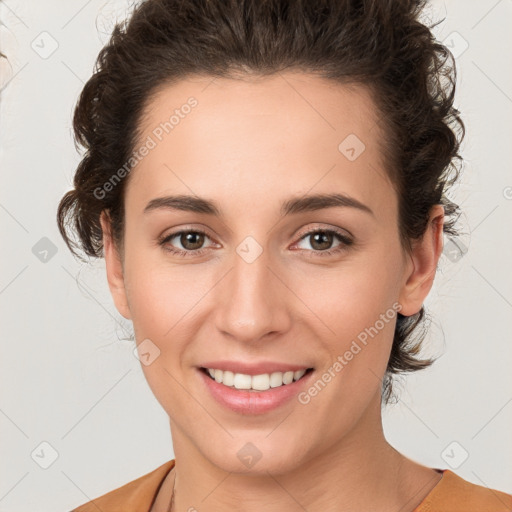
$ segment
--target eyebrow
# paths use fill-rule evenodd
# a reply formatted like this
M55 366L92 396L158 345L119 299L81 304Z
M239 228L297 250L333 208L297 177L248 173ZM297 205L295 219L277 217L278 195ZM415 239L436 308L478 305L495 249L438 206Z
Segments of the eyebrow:
M374 212L367 206L354 198L345 194L318 194L291 198L282 203L280 212L282 216L336 207L350 207L375 216ZM159 209L167 209L199 213L218 217L222 217L221 210L214 201L209 200L195 196L185 195L176 195L172 196L166 196L153 199L148 203L144 209L144 214Z

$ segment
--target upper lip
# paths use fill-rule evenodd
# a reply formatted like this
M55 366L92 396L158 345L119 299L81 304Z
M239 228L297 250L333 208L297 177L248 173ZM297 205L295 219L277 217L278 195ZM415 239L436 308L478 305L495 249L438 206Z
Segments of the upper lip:
M200 367L208 369L219 369L223 371L230 371L234 373L238 373L250 375L270 374L276 372L294 371L311 368L311 365L285 363L266 361L255 363L250 363L239 361L230 361L225 360L221 361L211 361L201 364Z

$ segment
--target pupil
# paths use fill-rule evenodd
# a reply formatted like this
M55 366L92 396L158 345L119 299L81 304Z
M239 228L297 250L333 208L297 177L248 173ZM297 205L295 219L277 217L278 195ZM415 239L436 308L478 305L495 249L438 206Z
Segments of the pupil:
M184 247L188 249L193 250L200 248L203 242L204 235L200 233L187 233L182 235L180 241ZM194 238L198 238L199 239L194 242ZM191 244L192 246L188 245Z
M320 247L316 247L318 249L323 250L328 249L332 242L332 235L324 232L315 233L313 236L314 243L312 243L313 248L319 239L320 239ZM322 245L321 239L323 238L324 239L324 243Z

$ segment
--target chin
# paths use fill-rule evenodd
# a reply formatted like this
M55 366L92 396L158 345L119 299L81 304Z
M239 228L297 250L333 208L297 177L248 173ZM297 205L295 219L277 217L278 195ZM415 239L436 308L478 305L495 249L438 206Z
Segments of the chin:
M260 475L268 476L268 473L276 475L292 472L301 466L309 451L304 444L305 435L292 436L286 432L280 436L266 431L256 434L235 436L224 443L216 443L205 446L200 450L210 463L223 471L238 474L259 476Z

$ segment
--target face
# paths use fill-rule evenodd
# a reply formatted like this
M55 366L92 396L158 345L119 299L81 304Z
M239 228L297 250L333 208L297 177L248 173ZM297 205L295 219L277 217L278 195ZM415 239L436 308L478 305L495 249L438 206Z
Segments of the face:
M176 453L183 450L230 472L288 471L326 452L364 443L380 419L380 390L391 348L397 312L410 316L419 310L429 290L441 248L441 232L438 225L410 255L405 253L399 242L397 195L382 166L376 110L365 88L349 88L307 74L289 73L257 80L190 78L162 89L150 101L141 126L138 154L144 154L130 173L125 196L126 218L122 264L109 236L107 217L102 217L108 280L117 308L124 317L132 319L143 370L152 391L169 416ZM244 462L246 455L262 457L252 468ZM200 368L215 368L218 383ZM289 377L299 379L280 385L279 373ZM267 390L235 389L249 385Z

